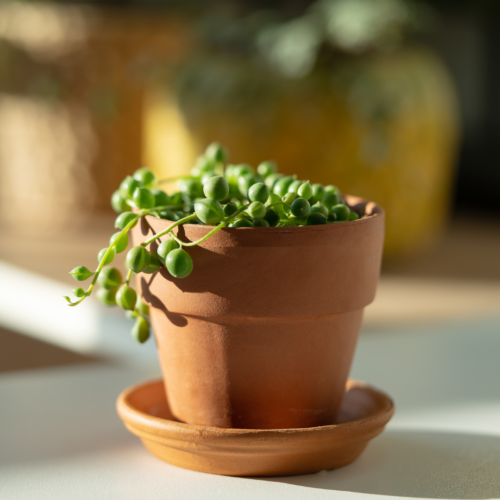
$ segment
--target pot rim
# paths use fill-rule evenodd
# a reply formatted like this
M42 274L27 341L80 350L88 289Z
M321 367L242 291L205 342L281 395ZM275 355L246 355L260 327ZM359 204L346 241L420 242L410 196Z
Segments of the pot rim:
M346 194L345 197L348 205L351 209L357 206L363 206L365 211L369 211L368 216L357 220L349 221L339 221L339 223L333 223L318 225L295 227L244 227L236 228L227 226L221 229L223 231L228 231L232 233L239 232L243 230L251 231L255 233L283 234L292 233L317 232L350 226L356 224L360 225L369 223L375 219L385 216L385 211L376 203L357 196ZM204 229L208 232L218 226L185 223L181 227ZM170 221L166 219L162 219L147 214L146 219L151 219L155 221L161 221L168 224L172 224L176 221Z

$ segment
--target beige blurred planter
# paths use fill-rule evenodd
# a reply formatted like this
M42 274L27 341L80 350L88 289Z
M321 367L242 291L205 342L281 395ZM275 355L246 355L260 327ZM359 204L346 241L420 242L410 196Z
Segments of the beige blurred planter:
M79 5L64 5L39 2L2 2L0 6L0 42L2 51L0 69L0 220L17 232L48 233L77 227L94 208L108 210L110 197L123 178L141 166L143 100L142 73L149 58L161 56L169 61L179 57L191 46L186 28L178 18L112 9L102 9Z
M194 261L194 271L185 279L173 279L165 269L153 275L139 274L138 285L144 299L149 304L168 399L172 413L180 421L203 426L263 429L302 428L326 425L334 422L341 404L361 324L363 310L374 298L380 267L384 233L384 212L377 206L369 202L367 211L371 216L357 221L299 228L225 228L198 246L188 249ZM134 245L169 226L169 222L149 217L133 230ZM180 238L192 241L199 239L211 229L206 226L186 225L175 231ZM367 203L358 198L348 197L350 205Z

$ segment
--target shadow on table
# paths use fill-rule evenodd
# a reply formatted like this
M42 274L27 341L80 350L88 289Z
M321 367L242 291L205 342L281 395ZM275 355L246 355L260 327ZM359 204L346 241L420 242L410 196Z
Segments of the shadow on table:
M369 445L365 452L356 462L344 468L301 476L266 479L305 487L379 495L428 498L473 499L500 498L500 437L481 435L420 431L387 431L382 436Z

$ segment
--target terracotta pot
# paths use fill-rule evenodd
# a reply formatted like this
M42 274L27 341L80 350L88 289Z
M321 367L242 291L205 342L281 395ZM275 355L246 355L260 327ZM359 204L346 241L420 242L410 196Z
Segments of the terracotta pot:
M301 428L333 424L340 407L361 324L363 308L373 300L380 268L383 243L384 213L377 205L348 196L350 206L364 205L371 216L357 221L297 228L225 228L198 246L188 249L194 263L193 273L185 279L173 279L165 268L153 275L139 274L138 286L146 303L151 306L151 318L156 337L167 396L174 416L182 422L214 427L260 429ZM169 221L149 217L132 231L135 244L168 227ZM199 239L210 230L210 226L186 225L175 232L182 240L191 241Z

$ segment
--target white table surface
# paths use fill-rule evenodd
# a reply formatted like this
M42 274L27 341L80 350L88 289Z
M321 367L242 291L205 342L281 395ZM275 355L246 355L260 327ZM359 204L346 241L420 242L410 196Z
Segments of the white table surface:
M283 478L230 478L188 471L163 463L149 454L137 438L126 431L114 410L115 400L120 391L129 385L159 375L158 366L115 366L93 365L9 373L0 376L0 499L241 499L375 499L374 495L423 498L500 498L500 316L472 322L442 323L403 329L363 331L352 371L353 377L367 381L390 394L396 402L396 414L384 433L373 441L358 460L345 468L308 475Z

